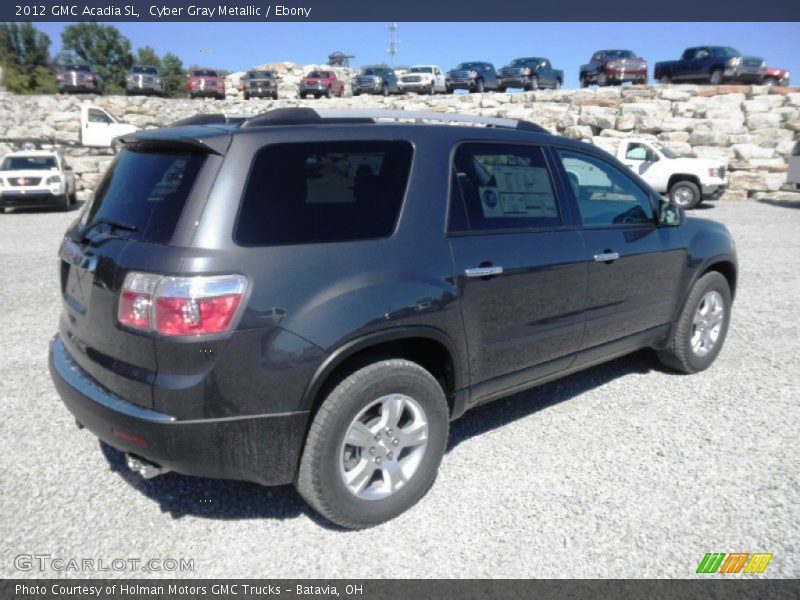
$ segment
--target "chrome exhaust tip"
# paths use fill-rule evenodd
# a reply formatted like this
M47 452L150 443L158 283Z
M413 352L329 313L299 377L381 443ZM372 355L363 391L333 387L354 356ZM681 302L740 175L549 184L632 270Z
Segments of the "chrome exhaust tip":
M145 479L151 479L159 475L169 472L169 470L132 454L126 454L126 465L131 471L136 472Z

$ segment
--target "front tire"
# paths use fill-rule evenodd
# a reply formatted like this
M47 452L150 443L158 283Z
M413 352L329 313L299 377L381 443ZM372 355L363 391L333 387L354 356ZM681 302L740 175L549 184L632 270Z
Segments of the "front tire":
M710 83L713 85L722 85L724 78L722 69L716 69L711 72L710 79Z
M702 199L702 195L699 188L694 182L686 180L676 181L670 188L669 193L670 201L679 206L687 210L691 210L699 205Z
M607 85L608 83L607 77L605 73L603 72L602 72L598 74L597 79L597 83L598 87L603 87Z
M484 80L480 79L479 79L476 85L476 92L482 94L484 93L485 89L485 87Z
M326 397L311 424L297 477L296 486L302 497L317 511L334 523L346 528L357 529L373 526L394 518L418 502L433 483L447 444L449 413L443 389L432 375L418 364L404 359L388 359L375 362L357 370L342 380Z
M713 363L721 350L727 334L731 314L732 296L729 283L723 275L717 272L709 272L704 275L694 284L683 308L667 347L657 353L661 362L668 367L681 372L690 374L705 370Z

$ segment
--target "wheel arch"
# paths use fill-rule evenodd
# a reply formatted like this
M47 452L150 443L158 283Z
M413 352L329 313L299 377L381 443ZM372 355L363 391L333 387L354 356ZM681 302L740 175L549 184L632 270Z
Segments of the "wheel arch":
M697 185L702 193L702 185L698 176L694 174L688 173L677 173L670 176L667 185L667 192L668 194L673 185L681 181L689 181Z
M348 374L379 356L401 357L416 362L431 372L444 386L451 414L454 418L463 412L464 406L463 390L467 387L459 353L452 339L444 332L436 328L425 326L406 326L374 332L346 342L334 350L318 368L307 387L301 401L300 410L308 410L312 418L329 391Z

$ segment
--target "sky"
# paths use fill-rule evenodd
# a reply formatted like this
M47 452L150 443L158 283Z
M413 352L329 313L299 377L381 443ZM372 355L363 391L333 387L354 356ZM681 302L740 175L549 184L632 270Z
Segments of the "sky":
M498 68L518 56L544 56L550 58L553 66L565 72L565 87L578 87L578 67L587 61L594 51L607 48L630 49L648 60L651 79L654 62L677 59L684 48L703 44L733 46L745 54L764 57L769 65L789 69L794 83L800 85L800 23L454 23L398 23L399 44L395 64L408 65L423 63L438 64L447 71L461 61L478 60L493 62ZM357 57L351 62L355 66L390 61L386 51L389 34L385 23L235 23L213 22L180 23L161 22L157 23L115 23L135 48L149 44L161 55L169 51L177 54L187 66L194 64L238 72L263 63L290 61L300 64L325 63L329 53L339 50ZM59 52L63 23L37 23L36 27L48 34L52 40L51 55Z

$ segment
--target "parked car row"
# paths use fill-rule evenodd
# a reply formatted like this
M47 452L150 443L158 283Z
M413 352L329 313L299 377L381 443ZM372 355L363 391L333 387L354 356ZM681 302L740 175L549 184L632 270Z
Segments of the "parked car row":
M352 95L375 94L387 96L391 94L418 93L424 94L451 93L458 89L478 93L519 88L527 91L545 88L558 89L564 84L564 71L552 67L550 60L544 57L520 57L497 70L490 61L464 61L446 73L436 64L415 65L400 74L388 66L364 67L352 83ZM764 58L744 55L735 48L722 46L697 46L686 49L679 60L657 62L654 66L654 79L662 84L677 83L707 83L715 85L730 82L783 86L791 84L789 70L768 66ZM642 84L648 83L648 62L630 49L606 49L595 52L587 63L579 67L580 87L618 85L625 83ZM105 88L102 76L94 66L83 64L66 64L56 75L59 93L78 92L103 94ZM344 96L345 84L330 70L316 70L308 73L299 83L298 92L301 98ZM156 67L135 64L125 76L125 94L163 95L166 91L164 80ZM187 74L187 90L191 98L204 97L225 98L225 80L217 70L209 68L193 68ZM279 77L273 70L249 70L242 79L243 99L266 97L277 100Z

